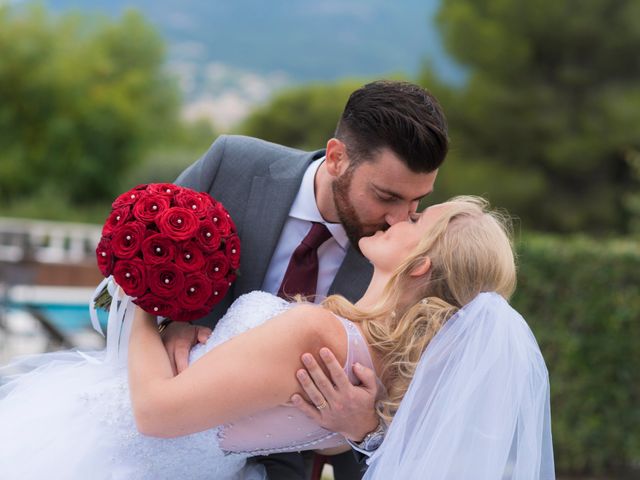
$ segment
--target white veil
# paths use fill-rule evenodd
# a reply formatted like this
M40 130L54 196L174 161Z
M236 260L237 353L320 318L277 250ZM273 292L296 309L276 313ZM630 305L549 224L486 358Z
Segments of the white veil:
M422 356L415 375L381 446L371 458L365 479L403 479L426 478L430 480L475 479L480 480L546 480L555 478L551 433L548 372L535 338L523 318L497 293L482 293L450 319L431 342Z

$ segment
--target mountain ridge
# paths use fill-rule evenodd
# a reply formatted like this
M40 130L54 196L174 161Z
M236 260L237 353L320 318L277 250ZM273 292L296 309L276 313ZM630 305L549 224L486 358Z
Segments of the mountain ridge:
M177 75L187 104L186 108L195 117L208 110L228 111L231 116L225 123L229 124L240 120L252 106L268 99L273 92L285 86L318 81L334 81L345 77L368 78L396 75L415 76L427 60L444 80L455 82L461 78L461 72L443 51L433 19L441 0L399 0L395 2L384 0L272 0L268 2L257 0L214 1L184 0L179 3L166 0L95 0L89 3L78 0L48 0L46 4L55 14L73 11L117 17L129 8L138 9L168 42L168 68Z

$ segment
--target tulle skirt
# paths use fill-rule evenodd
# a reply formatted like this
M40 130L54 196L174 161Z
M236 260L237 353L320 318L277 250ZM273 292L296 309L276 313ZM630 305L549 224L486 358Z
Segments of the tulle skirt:
M105 352L64 351L26 357L0 369L0 477L4 480L67 480L94 479L98 480L207 479L261 478L262 472L245 469L246 457L236 454L225 454L218 446L217 429L173 439L161 439L144 436L137 431L132 414L125 366L104 361Z

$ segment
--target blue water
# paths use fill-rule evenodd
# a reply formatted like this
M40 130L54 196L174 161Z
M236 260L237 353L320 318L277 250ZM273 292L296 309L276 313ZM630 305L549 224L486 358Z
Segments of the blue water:
M87 304L79 304L75 305L71 304L66 305L62 304L41 303L34 306L41 308L46 317L57 327L64 332L73 332L87 328L91 328L91 321L89 311ZM98 318L104 331L105 331L108 317L108 312L102 310L98 310ZM9 309L20 310L21 306L17 304L10 304Z

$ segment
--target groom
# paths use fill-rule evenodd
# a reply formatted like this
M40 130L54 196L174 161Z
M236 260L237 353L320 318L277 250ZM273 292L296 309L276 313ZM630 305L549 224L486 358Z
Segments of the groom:
M200 324L212 327L237 297L253 290L263 290L286 297L301 293L313 296L318 301L335 292L354 302L363 294L372 274L371 266L358 250L358 240L408 218L416 209L420 200L432 191L438 168L444 160L448 147L446 119L435 98L419 86L404 82L378 81L366 85L352 93L337 126L335 137L328 140L325 151L305 152L248 137L222 136L215 141L206 154L182 173L176 183L210 194L225 205L237 227L242 246L240 276L225 298ZM379 426L373 407L377 392L372 371L355 371L363 383L341 392L344 408L323 410L323 421L336 426L360 450L368 451L365 441ZM173 323L163 333L165 345L178 372L186 367L190 346L208 337L208 328ZM306 480L310 466L300 454L282 454L261 458L271 480ZM336 480L361 478L361 468L351 451L332 458ZM301 255L307 257L307 265L301 265ZM327 403L315 405L321 410Z

